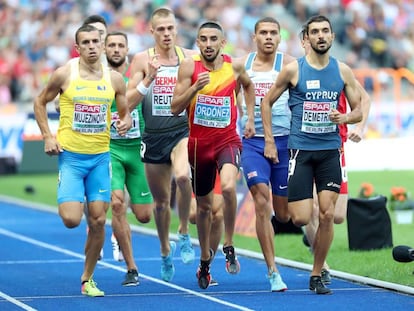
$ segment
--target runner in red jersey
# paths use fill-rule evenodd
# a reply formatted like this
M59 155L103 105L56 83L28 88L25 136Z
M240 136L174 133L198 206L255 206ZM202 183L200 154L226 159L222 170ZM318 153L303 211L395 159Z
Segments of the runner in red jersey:
M241 141L236 129L237 115L236 95L239 84L243 87L246 100L250 110L254 108L254 86L247 74L242 62L233 63L230 56L220 53L226 42L221 26L215 22L206 22L201 25L198 31L197 44L200 50L200 54L186 59L181 63L171 105L171 109L174 115L179 115L182 111L187 110L189 121L189 128L190 132L188 145L189 159L192 171L193 181L193 190L196 196L197 206L197 227L201 251L200 265L197 274L199 286L204 290L209 286L210 278L210 264L215 252L210 249L211 215L213 200L213 189L217 170L220 174L222 194L225 203L223 212L225 228L223 251L226 257L226 271L232 274L238 273L240 268L234 248L233 241L237 204L236 189L236 181L240 163ZM253 120L245 128L245 135L252 135L254 131Z

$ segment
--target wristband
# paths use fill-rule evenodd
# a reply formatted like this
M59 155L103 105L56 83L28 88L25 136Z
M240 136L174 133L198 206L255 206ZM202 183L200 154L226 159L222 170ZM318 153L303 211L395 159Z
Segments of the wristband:
M147 95L149 88L144 85L142 80L137 86L136 88L138 92L144 96Z

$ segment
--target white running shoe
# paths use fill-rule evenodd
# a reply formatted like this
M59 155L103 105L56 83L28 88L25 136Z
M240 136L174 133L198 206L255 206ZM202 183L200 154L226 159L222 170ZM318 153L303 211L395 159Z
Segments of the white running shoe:
M113 256L114 260L119 261L124 261L124 258L122 252L120 248L117 240L113 233L111 237L112 251L113 249Z

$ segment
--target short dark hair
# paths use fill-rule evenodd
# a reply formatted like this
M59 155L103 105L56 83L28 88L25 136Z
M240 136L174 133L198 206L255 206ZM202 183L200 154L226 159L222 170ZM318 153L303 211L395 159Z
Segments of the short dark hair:
M309 25L313 23L326 22L328 22L331 32L333 31L332 29L332 25L330 21L326 16L322 15L317 15L310 17L306 23L303 27L302 33L304 31L306 32L302 35L309 34Z
M219 30L222 33L224 33L222 26L217 22L215 21L207 21L203 23L199 26L198 32L202 29L207 28L211 28Z
M102 16L98 15L90 15L83 21L83 25L88 25L94 23L102 23L106 28L107 26L107 24L105 20Z
M271 17L264 17L256 22L254 28L254 32L256 33L258 28L261 23L272 23L277 25L280 31L280 23L275 19Z
M111 32L106 35L105 39L105 43L106 43L109 37L112 36L123 36L125 38L127 45L128 43L128 38L126 34L126 33L118 31L113 31L115 32Z
M76 44L79 44L78 37L79 33L83 32L87 32L98 31L99 33L99 30L95 27L91 25L87 24L85 25L83 25L79 28L78 29L75 34L75 40Z

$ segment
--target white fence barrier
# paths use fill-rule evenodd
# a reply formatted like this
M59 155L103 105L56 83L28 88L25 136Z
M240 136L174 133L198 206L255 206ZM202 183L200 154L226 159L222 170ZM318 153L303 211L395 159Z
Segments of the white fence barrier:
M348 141L345 146L345 150L347 169L349 171L389 170L409 170L414 169L414 152L413 148L414 144L414 136L410 137L393 138L373 139L369 139L363 140L359 143L355 143Z

